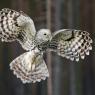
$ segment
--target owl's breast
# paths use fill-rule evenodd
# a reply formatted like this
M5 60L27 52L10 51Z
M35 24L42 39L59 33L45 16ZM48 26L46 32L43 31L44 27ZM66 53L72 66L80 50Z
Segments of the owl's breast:
M44 42L38 45L38 49L41 51L46 51L49 46L49 41L45 42Z

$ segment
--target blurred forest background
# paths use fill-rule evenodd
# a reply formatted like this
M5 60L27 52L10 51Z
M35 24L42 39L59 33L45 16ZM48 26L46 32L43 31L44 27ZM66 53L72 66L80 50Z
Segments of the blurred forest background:
M0 41L0 95L95 95L95 47L92 48L94 49L90 52L90 56L86 56L85 60L80 60L80 62L71 62L71 61L64 58L60 57L55 53L46 53L44 58L47 62L48 68L49 68L50 76L48 79L39 83L31 84L33 83L27 84L22 84L22 82L13 75L9 68L9 63L15 58L24 52L20 45L19 44L15 42L11 43L1 43ZM41 28L48 28L52 30L52 32L63 28L68 28L79 29L88 31L91 35L91 36L95 41L95 36L93 36L95 29L95 0L0 0L0 9L5 8L11 8L18 11L21 10L28 14L34 21L36 26L37 31Z

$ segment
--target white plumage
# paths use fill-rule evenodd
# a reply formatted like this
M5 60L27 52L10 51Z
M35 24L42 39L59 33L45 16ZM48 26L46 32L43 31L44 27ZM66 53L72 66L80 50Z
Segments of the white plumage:
M7 8L0 10L0 35L1 41L8 42L17 41L21 44L22 48L26 50L27 52L21 55L15 59L10 63L10 69L13 70L14 74L19 78L21 79L23 83L28 83L32 82L34 83L38 81L39 82L46 79L46 77L49 77L49 75L47 67L43 59L43 52L49 49L55 52L59 55L68 59L72 60L79 61L79 58L84 59L85 57L85 55L89 55L89 51L92 50L92 40L90 37L88 32L80 30L66 29L62 29L53 33L52 35L49 29L40 29L37 33L36 31L33 20L27 15L21 11L19 12Z
M49 76L49 75L47 67L43 59L42 55L38 49L36 49L31 51L30 51L23 54L18 57L10 63L10 69L12 69L15 75L22 80L23 83L28 83L33 82L34 83L38 81L39 83L41 80L45 80L47 76L48 78Z

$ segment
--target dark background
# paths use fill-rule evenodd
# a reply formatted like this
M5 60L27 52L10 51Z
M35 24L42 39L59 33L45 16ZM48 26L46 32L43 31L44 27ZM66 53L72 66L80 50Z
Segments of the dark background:
M19 44L15 42L11 43L4 43L0 42L0 95L95 95L95 48L93 43L93 50L90 52L90 56L86 56L85 60L81 60L78 62L71 62L71 61L64 58L60 57L55 53L46 53L44 57L47 62L48 68L49 68L50 76L48 79L39 83L31 84L33 83L27 84L22 84L22 82L13 75L9 68L9 63L15 58L24 52L20 45ZM34 21L37 31L41 28L47 28L51 29L52 32L63 28L69 28L85 30L89 32L90 33L93 40L94 42L95 38L95 0L0 0L0 9L5 8L11 8L17 10L17 11L21 10L28 14Z

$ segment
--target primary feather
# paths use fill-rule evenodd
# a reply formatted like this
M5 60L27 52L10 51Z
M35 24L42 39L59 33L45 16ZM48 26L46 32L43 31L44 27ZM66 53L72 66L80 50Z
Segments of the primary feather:
M92 44L91 46L92 42L92 39L90 37L88 32L86 31L77 30L69 29L64 29L60 30L54 33L53 36L52 41L51 39L50 47L52 50L53 51L57 52L60 56L64 57L73 61L74 60L79 61L79 57L81 57L83 60L85 57L85 55L89 55L89 51L92 50Z
M17 11L6 8L5 8L1 10L0 13L0 37L2 41L9 42L16 40L19 41L19 42L22 46L24 49L29 50L33 47L34 47L34 39L36 32L34 24L32 19L24 13L22 12L17 12Z

